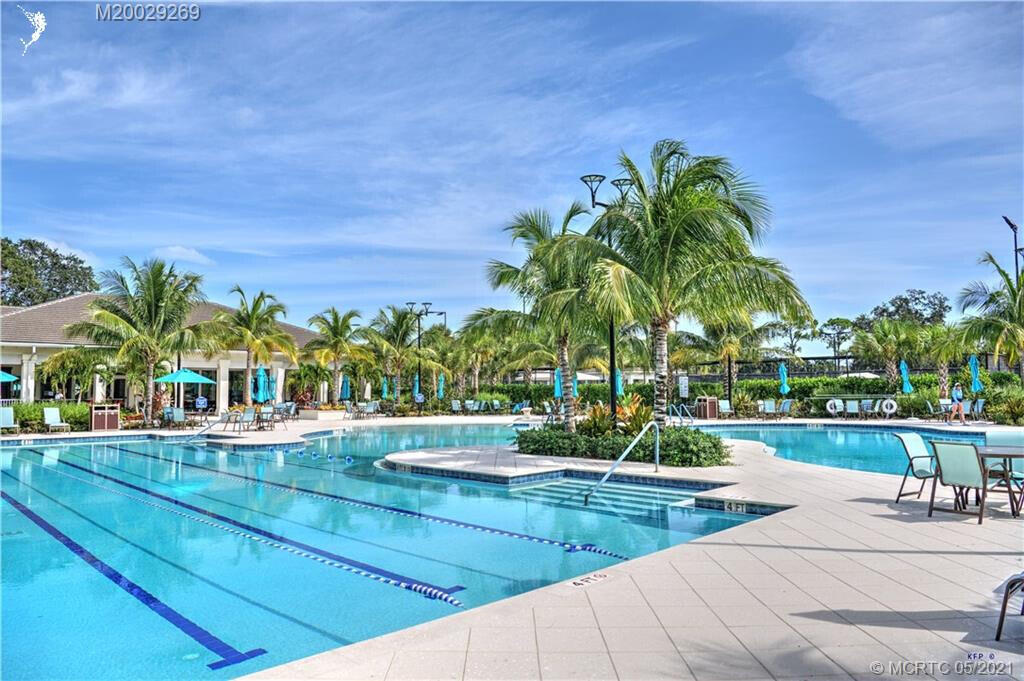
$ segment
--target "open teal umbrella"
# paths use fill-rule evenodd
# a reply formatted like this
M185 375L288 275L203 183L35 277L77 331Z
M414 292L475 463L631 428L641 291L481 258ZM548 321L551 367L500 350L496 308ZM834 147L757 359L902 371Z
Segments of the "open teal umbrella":
M574 399L579 397L578 382L577 377L578 376L574 375L572 381L572 390Z
M5 382L15 382L19 380L18 377L5 371L0 370L0 383Z
M174 372L155 379L155 382L175 384L214 384L217 382L188 369L183 368ZM5 381L10 379L3 378Z
M555 399L561 399L563 395L562 392L562 387L561 372L560 368L557 368L554 373L554 391L553 395Z
M341 389L341 399L345 400L349 400L351 397L351 388L349 378L346 374L343 378Z
M385 400L388 399L388 381L385 375L381 380L381 399Z
M790 391L790 387L788 384L788 370L784 362L780 362L779 365L778 370L780 381L780 393L783 395L787 395Z
M901 360L899 366L902 379L902 392L906 394L912 393L914 389L910 382L908 365L905 360Z
M984 386L980 380L980 370L977 356L972 354L969 359L969 366L972 379L971 387L971 391L975 393L980 392L984 390Z
M445 380L445 376L442 372L439 377L438 391L437 395L438 399L443 399L444 395Z
M615 389L616 391L616 395L620 397L624 396L624 390L622 374L621 370L616 369L616 374L615 379L616 385Z

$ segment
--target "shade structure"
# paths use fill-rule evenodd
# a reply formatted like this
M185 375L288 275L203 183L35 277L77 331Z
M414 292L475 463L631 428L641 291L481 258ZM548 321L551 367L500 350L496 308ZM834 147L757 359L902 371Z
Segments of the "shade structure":
M562 377L560 367L554 371L554 391L553 395L555 399L561 399L563 395L562 392Z
M444 395L445 381L445 376L442 372L439 377L437 397L439 399L443 399Z
M349 377L347 375L343 376L341 390L341 399L345 400L349 400L351 397L351 389Z
M415 396L420 394L420 376L418 373L414 375L413 394Z
M0 370L0 383L5 382L15 382L19 380L18 377L5 371Z
M269 385L267 373L264 367L260 366L257 371L253 379L253 384L252 397L253 401L261 403L268 401L270 399L269 392Z
M905 360L901 360L899 367L902 379L902 392L906 394L912 393L914 389L910 382L908 365Z
M183 368L174 372L155 379L155 382L177 384L214 384L217 382L188 369ZM5 378L1 380L11 380Z
M780 381L780 394L787 395L790 391L790 387L788 384L788 370L784 362L780 362L779 365L778 370Z
M971 387L971 391L976 393L984 390L984 386L980 380L980 370L977 356L972 354L969 359L969 366L972 378Z
M572 391L574 399L579 397L578 382L577 376L574 374L572 381Z
M616 369L616 373L615 380L616 384L615 388L617 397L621 397L624 396L624 388L622 374L621 370Z

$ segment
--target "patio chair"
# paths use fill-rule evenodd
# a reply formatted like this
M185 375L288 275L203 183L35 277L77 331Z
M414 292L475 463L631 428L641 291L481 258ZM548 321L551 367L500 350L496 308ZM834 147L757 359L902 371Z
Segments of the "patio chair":
M783 400L779 409L778 414L779 418L786 417L792 417L792 406L795 400L791 399Z
M287 404L283 403L273 406L273 418L275 422L280 423L287 431L286 419L287 421Z
M71 431L71 425L62 421L60 415L59 408L53 407L44 407L44 425L48 427L48 432L59 431Z
M0 410L0 432L6 429L13 430L16 434L20 433L20 426L15 420L13 407L2 407Z
M467 414L471 414L477 412L477 408L475 400L465 400L464 403L465 411Z
M934 511L939 511L974 516L976 512L968 510L970 490L974 490L977 498L978 509L977 513L978 525L982 524L988 492L992 491L989 486L990 480L989 471L985 466L976 447L973 443L933 441L932 445L936 460L937 475L933 479L933 484L929 506L928 516L932 517ZM954 508L944 508L935 506L935 493L939 483L954 488ZM1015 507L1014 493L1008 485L999 491L1006 491L1010 496L1011 508ZM1005 476L999 475L1000 480Z
M502 409L500 400L492 400L491 405L495 413L501 413Z
M845 400L845 414L848 416L860 417L861 413L859 401L855 400Z
M912 491L904 493L904 487L908 477L912 475L916 479L921 480L921 485L915 497L920 498L927 480L935 476L934 456L928 450L927 444L918 433L909 432L893 433L900 441L903 446L908 462L896 499L895 503L899 503L900 498L916 494Z
M250 407L246 407L236 422L236 426L238 430L248 430L256 423L256 416L255 409Z
M182 408L171 408L171 418L170 423L173 427L177 427L183 429L189 425L189 422L185 415L185 410Z
M731 405L731 401L727 399L722 399L718 401L719 417L722 418L727 418L734 415L735 413Z
M1024 431L1014 430L994 430L986 433L986 445L992 447L1024 447ZM992 460L986 457L985 462L990 473L1003 475L1006 467L1003 460ZM1010 467L1009 478L1020 491L1024 493L1024 471L1014 470Z
M759 417L764 418L764 400L756 400L757 413Z
M768 400L764 400L763 418L767 419L776 417L778 413L776 410L776 404L774 399L770 399Z
M952 409L952 400L947 398L939 398L939 406L942 416L943 420L947 420Z
M995 637L995 641L1000 641L1002 633L1009 602L1015 593L1024 590L1024 571L1012 576L1003 583L1003 594L1000 614ZM1023 601L1020 614L1024 617L1024 603Z
M461 404L459 400L451 400L451 410L453 414L462 413L462 408Z
M984 406L986 399L982 398L976 400L972 409L969 415L972 416L975 421L980 421L984 419Z
M925 400L925 404L928 410L928 418L932 419L941 420L945 417L940 407L937 411L933 406L929 400Z

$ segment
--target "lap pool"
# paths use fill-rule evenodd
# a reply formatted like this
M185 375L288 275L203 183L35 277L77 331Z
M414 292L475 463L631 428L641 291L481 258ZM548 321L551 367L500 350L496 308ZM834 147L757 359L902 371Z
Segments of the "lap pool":
M760 441L775 449L778 457L814 464L858 470L903 475L908 462L902 446L893 432L917 432L926 440L964 441L984 445L985 435L909 427L824 425L816 424L737 424L718 426L698 426L699 430L715 434L724 438Z
M583 481L555 481L519 488L394 473L373 465L383 454L402 449L509 442L511 431L503 426L463 426L360 428L341 436L312 440L304 449L231 453L215 448L152 441L0 447L2 487L2 663L5 679L215 679L235 677L504 598L748 522L751 516L695 508L686 503L687 490L621 486L585 510L572 501Z

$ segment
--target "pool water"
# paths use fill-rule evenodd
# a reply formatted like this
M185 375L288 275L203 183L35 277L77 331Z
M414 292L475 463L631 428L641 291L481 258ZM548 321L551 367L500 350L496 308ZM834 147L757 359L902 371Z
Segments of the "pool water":
M702 426L698 428L725 438L760 441L776 449L776 456L807 463L881 473L903 474L907 465L907 459L902 445L894 432L917 432L926 440L965 441L984 445L984 435L979 435L921 429L843 426L736 425L732 426Z
M4 679L134 679L235 677L488 603L738 525L754 517L687 507L678 489L664 494L620 486L607 499L622 498L624 513L599 494L587 509L564 500L571 490L562 480L548 493L541 484L526 490L390 472L373 465L385 453L402 449L508 442L512 431L501 426L359 428L342 436L311 441L305 450L230 453L214 448L148 441L125 443L11 447L0 449L2 488L2 660Z

